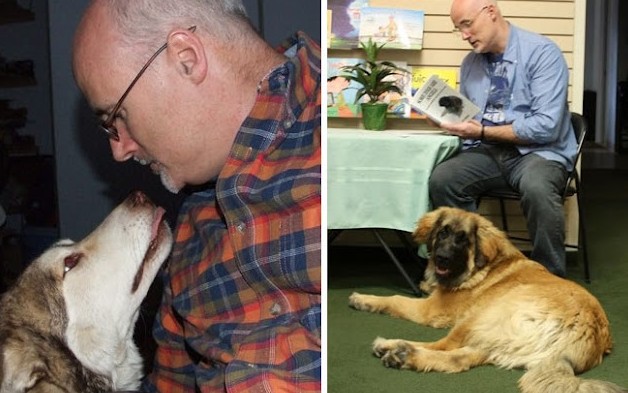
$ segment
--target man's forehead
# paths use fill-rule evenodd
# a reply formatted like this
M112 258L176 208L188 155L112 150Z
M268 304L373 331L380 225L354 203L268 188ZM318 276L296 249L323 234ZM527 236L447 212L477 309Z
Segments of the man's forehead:
M72 63L75 80L95 111L106 110L110 102L100 102L104 100L109 100L119 93L116 86L117 72L124 72L125 67L131 67L125 59L121 37L109 15L97 2L90 6L81 21L74 37Z
M75 33L73 45L74 53L74 58L83 61L90 59L96 59L100 62L102 57L112 56L121 41L121 36L114 20L102 1L93 1L84 14Z
M453 0L451 8L451 13L452 19L456 19L469 17L473 10L482 6L483 1L479 0Z

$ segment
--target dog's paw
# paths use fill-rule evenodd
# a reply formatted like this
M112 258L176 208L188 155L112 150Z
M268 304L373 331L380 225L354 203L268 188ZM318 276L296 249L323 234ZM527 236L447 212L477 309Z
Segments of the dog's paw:
M419 283L419 288L424 294L429 295L436 289L437 285L436 281L430 280L424 280Z
M373 341L372 348L373 352L376 357L380 358L392 348L393 348L398 340L392 340L386 339L382 337L378 337Z
M355 292L350 295L349 300L349 305L353 308L363 311L373 311L373 307L370 305L368 300L371 295L365 295Z
M373 343L373 351L374 355L380 358L385 366L391 368L408 368L408 359L418 350L407 342L399 339L386 339L378 336Z

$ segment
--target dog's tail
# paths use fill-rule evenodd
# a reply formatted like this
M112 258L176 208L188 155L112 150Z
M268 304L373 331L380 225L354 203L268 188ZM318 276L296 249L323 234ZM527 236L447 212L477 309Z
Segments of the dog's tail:
M565 359L554 359L543 362L529 369L519 380L519 387L522 393L628 393L628 389L623 388L615 384L601 380L583 379L576 376L570 363Z

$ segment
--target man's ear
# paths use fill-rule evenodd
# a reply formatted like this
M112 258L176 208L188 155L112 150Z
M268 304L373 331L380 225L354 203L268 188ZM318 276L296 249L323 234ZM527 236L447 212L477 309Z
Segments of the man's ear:
M175 66L180 75L196 84L201 83L206 77L208 69L207 59L204 46L199 36L193 31L186 29L177 29L169 33L168 40L168 44L167 51L169 59Z

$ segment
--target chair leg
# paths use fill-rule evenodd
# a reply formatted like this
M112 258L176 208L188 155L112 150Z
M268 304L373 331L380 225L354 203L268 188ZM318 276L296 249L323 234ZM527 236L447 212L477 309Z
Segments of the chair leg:
M399 271L405 279L409 285L416 296L421 297L422 294L420 290L410 277L400 262L396 257L379 232L376 228L372 228L372 231L376 238L384 249Z
M579 230L579 241L578 248L582 254L584 273L584 279L586 283L590 283L590 274L588 256L586 238L586 228L584 222L584 214L583 207L580 196L580 187L578 179L576 177L576 185L578 188L578 192L576 193L576 197L578 206Z
M509 231L508 228L507 216L506 214L505 203L503 198L499 198L500 209L502 222L502 227L503 231L507 236Z
M328 232L328 246L332 244L333 242L342 231L341 229L329 229Z

